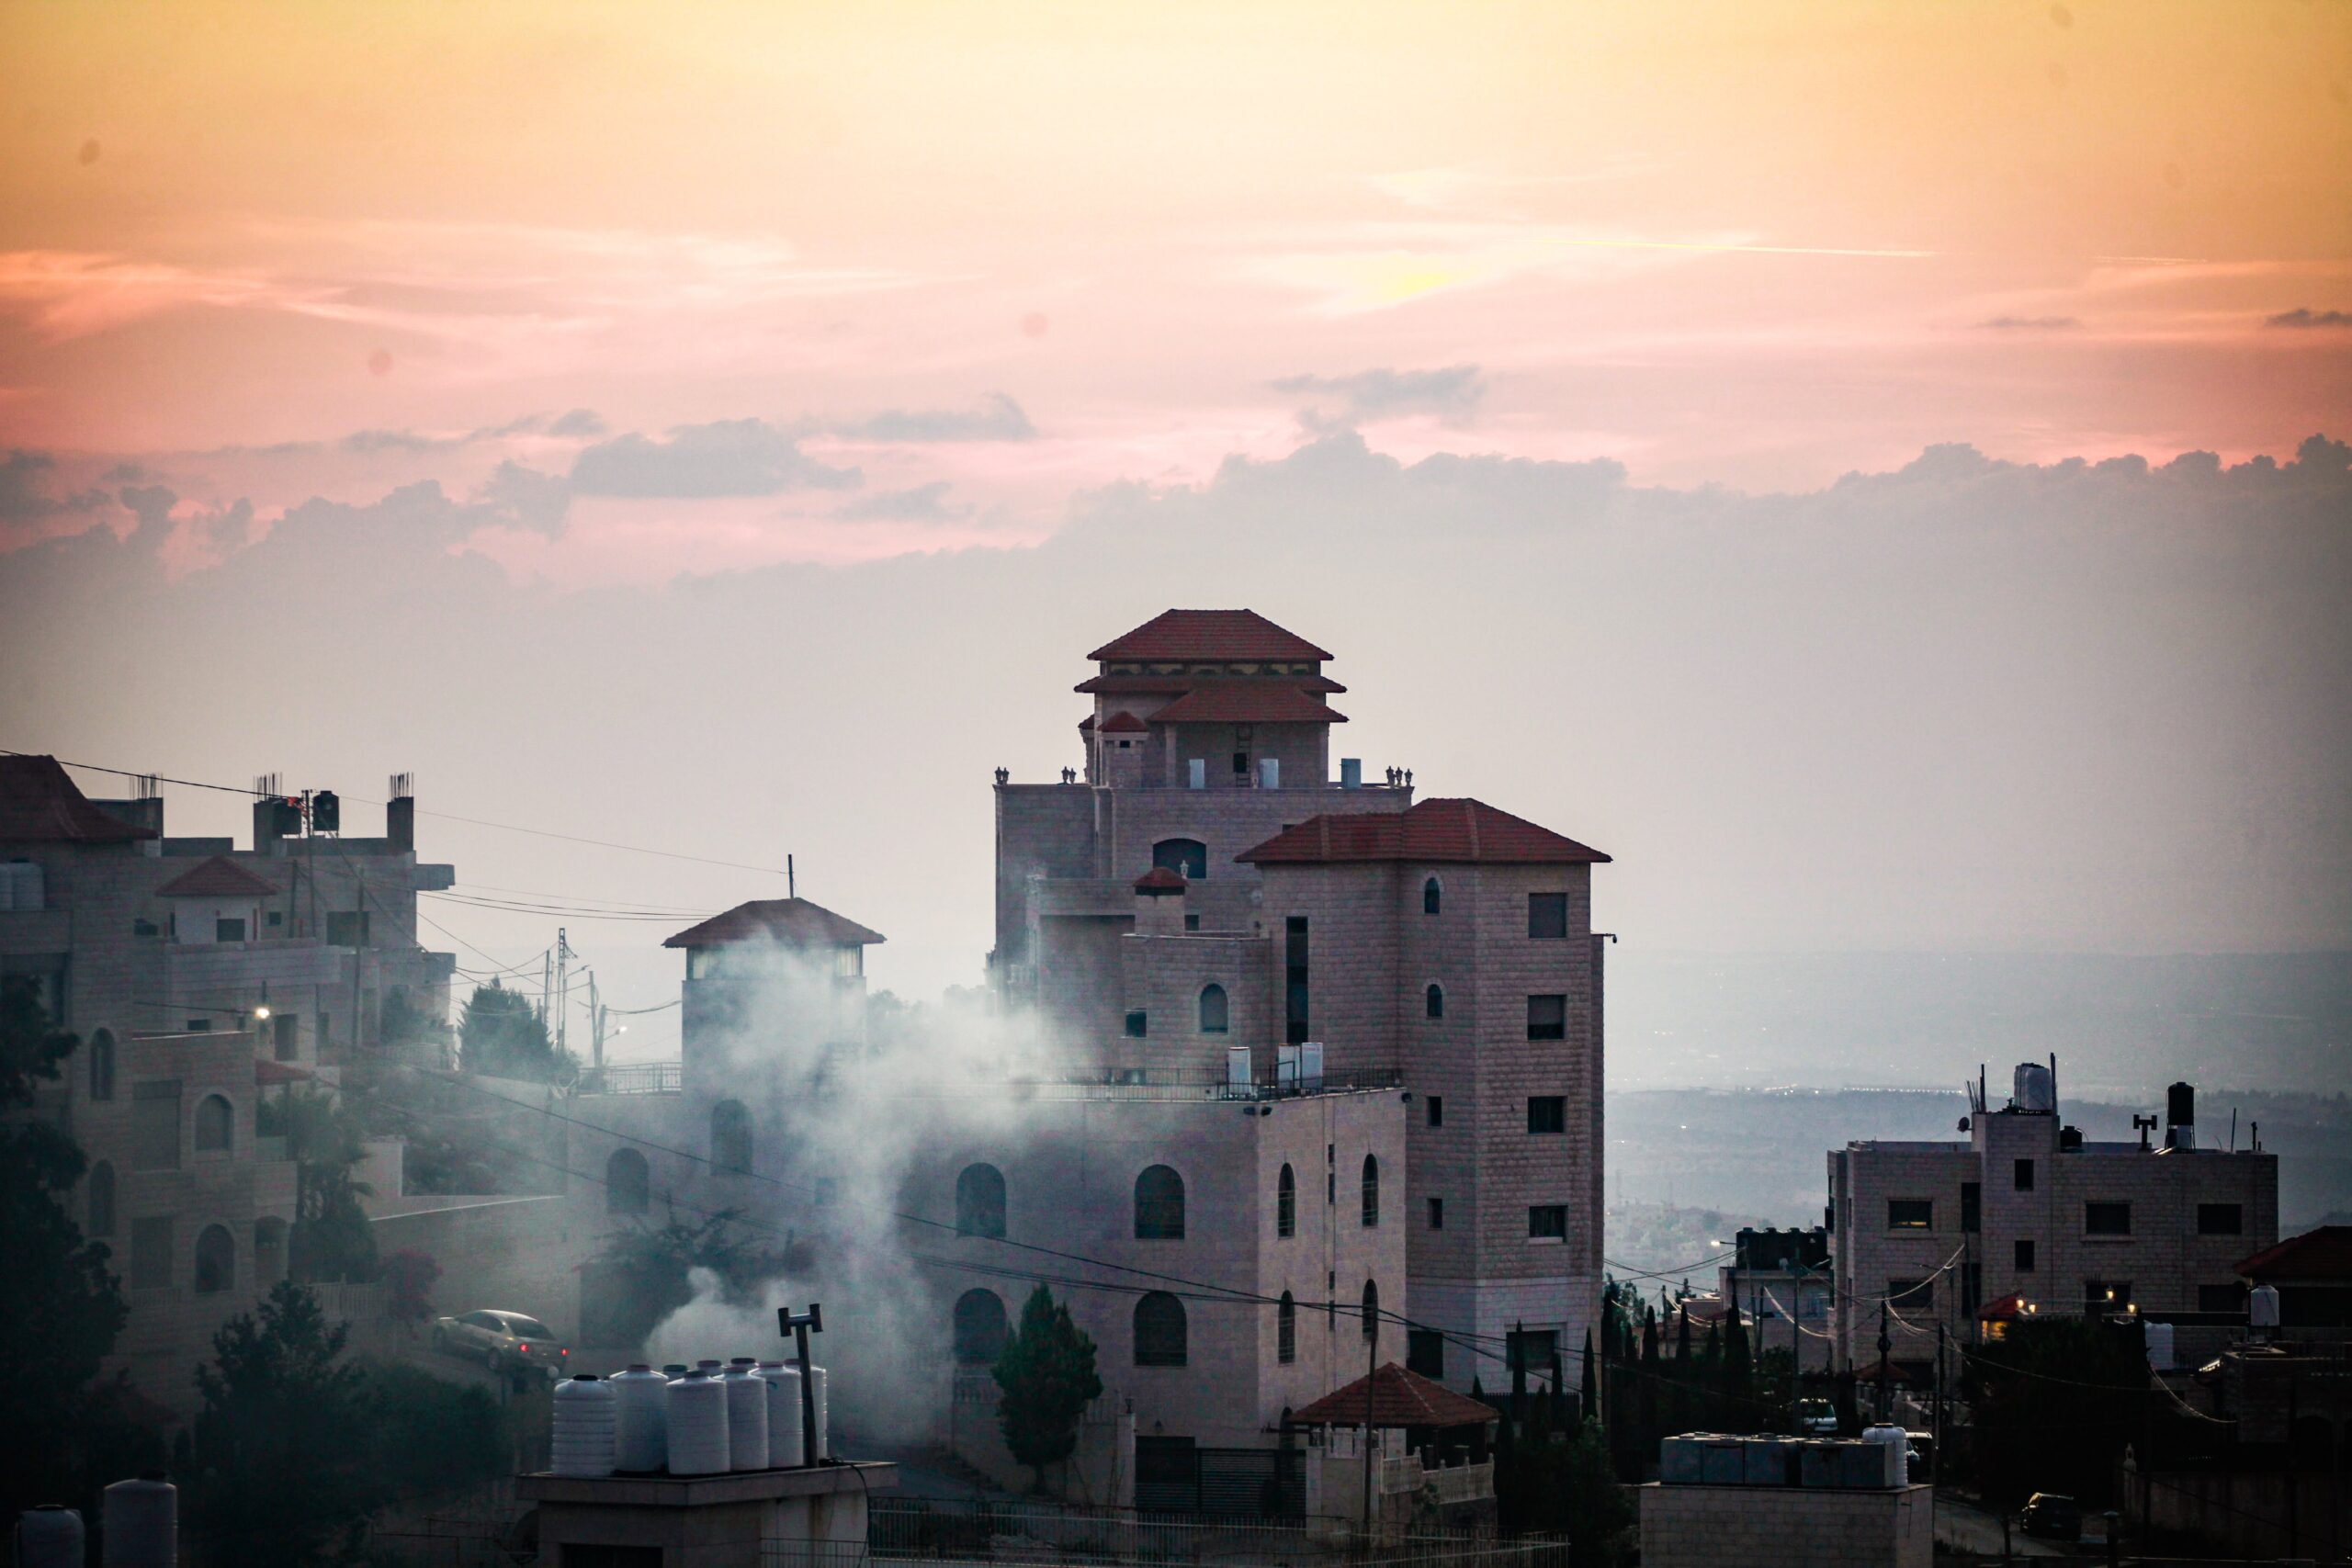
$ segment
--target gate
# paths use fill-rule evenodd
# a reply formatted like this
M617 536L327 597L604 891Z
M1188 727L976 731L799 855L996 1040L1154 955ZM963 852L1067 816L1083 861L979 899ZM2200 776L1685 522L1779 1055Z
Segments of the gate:
M1304 1518L1306 1509L1304 1451L1295 1450L1201 1448L1189 1438L1136 1438L1135 1506L1140 1511L1266 1518Z

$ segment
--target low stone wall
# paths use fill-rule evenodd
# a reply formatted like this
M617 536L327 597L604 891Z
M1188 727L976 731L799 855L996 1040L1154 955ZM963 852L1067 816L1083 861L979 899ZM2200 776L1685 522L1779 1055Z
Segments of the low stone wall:
M1732 1562L1749 1568L1929 1568L1933 1552L1933 1494L1926 1484L1877 1490L1651 1484L1639 1487L1643 1568L1718 1568Z

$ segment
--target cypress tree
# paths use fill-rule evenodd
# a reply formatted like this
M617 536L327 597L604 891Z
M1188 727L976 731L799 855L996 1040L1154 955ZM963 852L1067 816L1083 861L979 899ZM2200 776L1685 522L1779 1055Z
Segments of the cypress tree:
M1754 1371L1747 1332L1735 1301L1727 1316L1723 1382L1727 1411L1744 1424L1750 1421L1754 1406L1750 1402Z
M1582 1350L1580 1389L1580 1406L1584 1422L1590 1425L1600 1417L1596 1402L1596 1372L1592 1334L1589 1327Z

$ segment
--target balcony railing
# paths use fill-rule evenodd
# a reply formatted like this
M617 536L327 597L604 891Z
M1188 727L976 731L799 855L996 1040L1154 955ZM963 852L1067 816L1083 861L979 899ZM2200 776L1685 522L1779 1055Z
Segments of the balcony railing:
M1254 1070L1249 1082L1238 1081L1226 1071L1205 1067L1160 1066L1106 1070L1100 1073L1057 1077L967 1080L962 1087L979 1092L993 1090L1019 1100L1191 1100L1262 1101L1324 1094L1377 1091L1403 1087L1401 1067L1374 1066L1326 1071L1308 1078L1293 1067L1272 1066Z
M611 1065L583 1072L579 1081L579 1093L592 1095L676 1094L682 1091L683 1063L676 1061L657 1061Z

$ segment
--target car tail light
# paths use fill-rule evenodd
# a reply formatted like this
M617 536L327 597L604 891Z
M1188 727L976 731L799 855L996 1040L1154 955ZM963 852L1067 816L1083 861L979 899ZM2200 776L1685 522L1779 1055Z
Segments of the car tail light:
M528 1353L530 1347L527 1342L523 1342L518 1347L520 1353Z
M560 1357L568 1358L569 1351L567 1348L560 1348L559 1350Z

